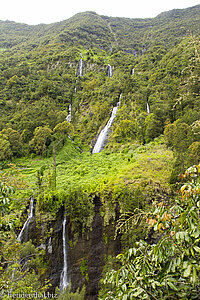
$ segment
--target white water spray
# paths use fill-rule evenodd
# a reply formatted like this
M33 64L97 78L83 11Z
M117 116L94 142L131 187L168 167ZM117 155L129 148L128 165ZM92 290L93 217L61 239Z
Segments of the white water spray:
M29 213L28 218L24 224L22 229L21 230L19 235L17 239L17 241L18 239L21 243L22 239L24 232L28 230L29 224L31 220L33 217L34 204L34 200L32 196L31 199L29 207Z
M83 76L83 56L81 52L81 58L79 62L79 67L78 74L79 76Z
M48 253L51 254L52 252L52 239L50 236L48 244L48 248L46 249L48 249Z
M63 270L61 274L60 285L60 290L62 291L66 289L69 284L67 277L67 253L66 236L66 215L64 216L63 225L62 223L63 227L63 237L62 235L63 243L63 247L64 263Z
M18 235L17 239L20 243L22 240L23 235L28 229L28 228L30 221L33 217L34 204L34 200L32 196L31 199L29 207L29 213L28 218L24 224L21 230L19 235ZM15 276L16 270L16 268L14 268L12 272L11 279L13 281ZM12 293L12 289L13 290L11 287L10 293Z
M113 75L112 68L110 64L108 64L108 68L107 75L108 77L112 77Z
M75 87L74 90L76 94L77 88L77 79L75 83Z
M71 121L71 107L72 109L71 104L69 104L68 117L67 115L66 119L69 124Z
M147 104L147 113L150 114L150 107L148 101Z
M103 128L98 137L92 152L92 154L96 153L100 153L103 149L104 148L107 141L109 132L109 128L110 128L113 122L119 106L120 104L120 100L117 104L117 106L113 108L111 116L108 122L104 128ZM122 94L120 94L119 101L121 98Z

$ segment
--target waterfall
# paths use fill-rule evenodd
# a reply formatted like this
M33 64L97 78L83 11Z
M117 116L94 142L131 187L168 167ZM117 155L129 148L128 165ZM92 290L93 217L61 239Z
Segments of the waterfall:
M75 87L74 90L76 94L77 88L77 79L75 83Z
M67 278L67 254L66 237L66 215L64 216L63 225L62 223L63 227L63 233L62 237L63 241L63 249L64 261L64 265L63 270L61 274L60 285L60 290L62 291L67 288L68 284L69 284Z
M51 254L52 252L52 239L50 236L48 244L48 253Z
M24 233L28 231L28 229L30 221L33 217L34 204L34 200L32 196L31 199L29 207L29 213L28 217L21 230L19 236L18 234L17 240L21 242L22 240L22 236L23 238ZM14 268L12 272L11 279L13 281L15 276L16 268ZM10 293L12 293L12 289L13 290L11 287Z
M68 117L67 115L66 119L69 124L71 121L71 103L69 106Z
M78 74L79 76L83 76L83 59L82 61L83 57L82 52L81 54L81 58L79 62Z
M150 114L150 107L148 101L147 104L147 113Z
M108 77L112 77L113 76L112 67L111 68L110 64L108 64L108 68L107 75Z
M28 229L29 225L30 222L33 217L34 204L34 200L32 196L31 199L29 207L29 213L28 218L24 224L22 229L21 230L19 235L17 239L18 240L21 242L22 240L22 238L24 234Z
M134 67L132 70L132 75L134 75L135 69Z
M103 128L98 137L92 152L92 154L101 152L105 146L107 139L108 139L109 129L111 126L113 122L117 111L120 104L120 100L117 104L117 106L113 108L111 116L108 122L104 128ZM121 98L122 94L120 94L119 101Z

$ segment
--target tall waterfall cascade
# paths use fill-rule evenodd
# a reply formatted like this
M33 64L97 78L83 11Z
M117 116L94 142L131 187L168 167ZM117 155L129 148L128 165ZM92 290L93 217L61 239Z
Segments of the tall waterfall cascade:
M29 207L29 214L27 219L23 226L17 239L17 240L21 242L22 240L23 235L26 230L28 230L29 224L34 215L33 216L34 204L34 200L32 196L31 199Z
M150 107L148 101L147 104L147 113L150 114Z
M113 108L111 116L108 122L104 128L103 128L98 137L92 152L92 154L96 153L100 153L103 149L104 148L107 141L109 132L109 128L110 128L113 122L117 112L118 108L120 104L120 100L117 104L117 106ZM121 98L122 94L120 94L119 101Z
M135 69L136 68L133 68L131 74L134 75Z
M108 68L107 75L108 77L112 77L113 75L112 68L110 64L108 64Z
M67 122L69 122L70 124L71 120L71 107L72 109L71 105L72 104L69 105L68 116L66 118Z
M62 237L63 243L63 251L64 263L63 270L61 274L60 283L60 290L62 291L66 289L69 284L67 276L67 253L66 236L66 216L65 214L64 218L62 226L63 226L63 233Z

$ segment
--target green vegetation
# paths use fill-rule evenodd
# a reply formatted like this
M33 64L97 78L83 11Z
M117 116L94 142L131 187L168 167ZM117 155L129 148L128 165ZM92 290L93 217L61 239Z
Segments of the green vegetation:
M65 155L68 151L68 146L64 147L56 159L57 164L56 171L56 175L57 191L52 190L50 183L49 170L53 170L53 159L46 160L46 165L44 160L32 159L27 160L29 166L23 160L23 168L20 172L35 191L37 193L38 188L36 176L39 169L43 168L43 175L40 179L41 181L39 193L39 204L42 209L49 211L55 214L65 202L68 212L74 221L90 226L91 218L93 205L92 200L95 194L100 194L103 202L106 206L102 208L102 212L105 217L106 223L115 213L115 209L116 201L120 201L121 208L124 210L135 206L134 190L141 186L140 193L140 198L144 193L149 193L149 202L153 192L158 186L162 189L167 191L169 187L168 183L171 169L172 152L166 149L165 145L158 145L154 143L134 149L125 149L124 153L111 153L103 152L99 154L91 155L87 151L74 158L71 157L67 160ZM74 203L76 203L76 207L74 211ZM71 145L71 141L67 142Z
M57 292L59 295L57 299L60 300L72 300L70 299L77 300L84 300L85 298L85 289L84 285L80 292L79 289L74 293L69 291L71 287L68 288L67 291L63 291L63 292L59 294L59 289Z
M53 226L65 208L69 221L71 239L69 243L73 247L80 236L85 234L89 237L96 212L95 201L100 198L99 215L103 222L102 237L107 247L116 228L115 238L120 238L122 252L118 257L118 264L108 251L106 258L105 274L100 297L104 299L164 299L168 297L184 299L197 299L199 268L198 204L199 186L199 168L191 167L185 176L192 180L184 189L183 198L175 199L175 192L182 179L178 175L194 164L198 165L200 157L200 108L199 103L200 80L199 5L191 8L164 13L152 19L129 19L100 16L93 12L80 13L65 21L48 25L29 26L8 21L0 23L0 167L1 188L0 193L0 293L4 291L4 300L8 292L27 293L48 291L51 283L44 281L49 275L50 258L39 243L47 240L54 231ZM43 237L35 236L33 240L21 244L15 239L23 225L31 195L35 198L36 236L43 220L46 231ZM86 287L73 293L69 290L59 295L59 299L83 299L90 281L89 258L86 254L77 264ZM104 150L96 154L90 154L98 135L109 119L113 108L120 99L120 104ZM79 63L82 57L83 76L78 75ZM112 67L113 77L107 77L108 63ZM71 106L71 123L66 121ZM113 229L112 234L108 230L110 225Z
M178 198L174 205L169 205L163 202L155 203L155 207L152 213L152 217L147 218L146 221L150 226L153 226L154 230L160 232L160 237L157 244L150 245L143 241L136 242L125 254L123 253L117 256L120 263L118 270L113 270L108 273L103 282L107 285L107 291L105 291L100 299L168 299L176 297L180 299L198 299L200 247L199 232L200 221L199 218L199 198L200 186L199 177L200 165L189 168L182 177L189 179L180 189L181 197Z

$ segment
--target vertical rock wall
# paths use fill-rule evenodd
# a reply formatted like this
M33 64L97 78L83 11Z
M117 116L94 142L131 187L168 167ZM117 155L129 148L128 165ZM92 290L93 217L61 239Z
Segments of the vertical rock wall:
M68 261L68 279L71 283L72 291L76 291L77 288L81 288L84 284L86 287L86 298L89 300L93 300L98 299L99 283L105 262L105 255L115 255L119 253L121 249L120 242L120 238L114 241L113 239L114 235L114 226L111 224L105 227L103 224L103 218L100 214L100 209L102 205L100 198L96 196L94 198L94 217L91 230L78 235L76 232L71 232L70 227L70 218L67 219L67 243L68 255L67 253ZM61 274L63 267L63 256L62 233L62 225L64 214L64 207L58 214L56 219L52 222L48 221L44 226L38 222L32 222L30 228L31 232L30 237L34 243L38 245L41 244L41 228L45 227L48 233L52 227L53 231L51 236L52 240L52 253L48 253L48 244L49 236L46 240L45 246L46 252L45 259L47 266L46 273L42 275L42 279L50 279L51 285L49 292L54 292L56 287L59 286ZM106 242L104 237L105 235L110 237ZM116 208L116 218L118 213L117 212L118 208Z

